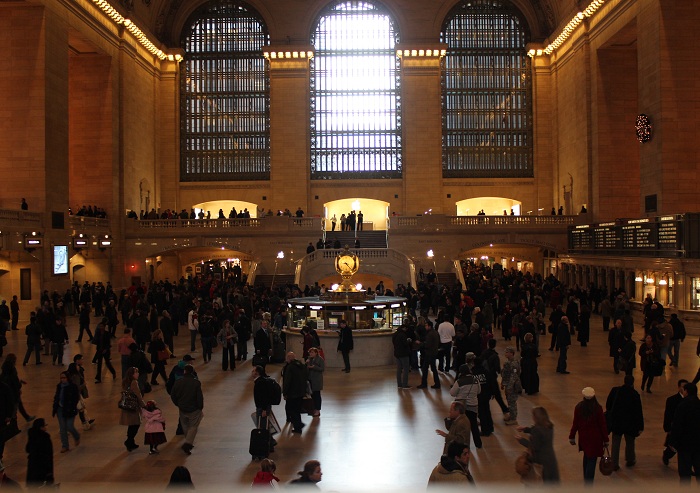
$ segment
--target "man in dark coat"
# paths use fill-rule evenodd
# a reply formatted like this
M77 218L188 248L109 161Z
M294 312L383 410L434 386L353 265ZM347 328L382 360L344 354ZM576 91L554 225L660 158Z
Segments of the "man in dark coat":
M18 403L15 395L10 386L0 380L0 430L3 430L7 426L16 426L16 416ZM5 445L5 440L0 437L0 459L2 459Z
M615 470L619 470L619 455L621 440L624 434L626 444L625 453L626 467L632 467L636 464L635 445L635 438L640 435L644 428L644 423L641 399L638 392L634 388L634 378L631 374L624 377L624 385L612 388L606 402L606 408L609 430L612 434L612 448L611 452Z
M171 393L171 401L179 408L179 420L185 435L185 440L181 448L189 456L194 447L193 443L203 416L203 394L200 381L196 377L194 369L192 365L188 364L184 366L184 373L182 377L174 383Z
M272 353L272 343L270 337L270 329L268 320L262 320L260 328L255 333L253 342L256 355L263 358L259 362L265 367Z
M175 334L172 319L170 313L166 310L162 310L162 317L159 323L159 327L163 334L164 341L170 350L173 351L174 349L174 336ZM170 355L170 358L176 358L176 355L174 353Z
M678 471L681 482L690 483L692 476L700 477L700 418L700 401L697 394L697 386L693 383L685 383L683 391L685 396L677 408L673 421L669 445L678 452Z
M556 345L559 352L559 357L556 372L566 374L570 373L567 369L567 356L568 348L571 344L570 327L569 321L567 316L563 316L557 329Z
M608 337L609 351L609 355L613 360L613 369L616 375L620 373L620 366L619 362L620 350L624 342L621 329L622 325L622 319L617 319L614 326L609 332Z
M666 402L664 415L663 428L666 433L666 438L664 444L664 451L662 456L662 460L665 465L669 466L669 460L677 453L670 448L668 443L675 413L684 396L684 385L689 382L683 378L678 381L678 392L667 398Z
M35 312L31 312L30 323L26 326L25 331L27 338L27 350L23 362L23 366L26 366L33 351L35 354L35 362L37 365L41 364L40 356L41 354L41 329L36 322Z
M20 310L18 301L16 295L13 295L13 298L10 303L11 316L12 320L11 329L14 330L20 330L16 327L18 326L19 312Z
M286 363L282 370L283 385L282 386L283 395L286 400L285 408L287 416L287 420L292 423L294 433L301 433L305 424L301 421L302 399L306 393L308 376L308 371L305 365L295 357L294 352L288 352L286 356Z
M440 340L439 336L434 329L431 321L426 320L425 324L426 334L421 346L421 371L422 379L421 384L417 388L427 388L428 371L429 367L433 374L434 384L431 388L440 389L441 385L436 364L436 360L438 355Z
M352 330L344 319L339 322L340 329L339 331L339 341L337 347L337 351L341 352L345 366L343 371L347 373L351 372L349 354L354 348L354 344Z
M116 379L116 372L111 363L111 335L106 325L107 321L103 318L102 322L97 327L94 337L97 341L96 353L95 357L97 366L97 370L95 383L101 383L102 367L103 362L108 370L112 373L113 379Z
M400 389L409 389L408 381L409 369L409 359L411 351L411 346L412 340L408 337L407 328L403 323L397 330L392 337L392 341L397 367L397 372L396 376L397 380L397 387Z

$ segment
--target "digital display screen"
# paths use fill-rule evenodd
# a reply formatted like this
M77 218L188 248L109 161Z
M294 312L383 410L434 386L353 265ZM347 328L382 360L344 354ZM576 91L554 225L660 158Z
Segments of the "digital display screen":
M53 275L68 274L68 249L67 245L55 245L53 248Z

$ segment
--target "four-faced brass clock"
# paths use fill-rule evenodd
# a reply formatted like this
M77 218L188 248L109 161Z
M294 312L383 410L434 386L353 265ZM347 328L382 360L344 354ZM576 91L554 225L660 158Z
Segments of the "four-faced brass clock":
M337 255L335 259L335 269L343 278L351 276L358 272L360 263L358 256L348 250L344 250Z

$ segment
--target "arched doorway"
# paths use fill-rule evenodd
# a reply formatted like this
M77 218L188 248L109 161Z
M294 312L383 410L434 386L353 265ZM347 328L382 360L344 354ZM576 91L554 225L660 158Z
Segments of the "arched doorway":
M247 209L251 218L258 217L257 205L253 203L239 200L215 200L211 201L203 202L191 206L195 209L195 214L202 210L206 216L208 210L211 214L211 218L214 219L218 218L218 213L220 209L223 211L225 217L227 218L234 207L237 213L238 213Z
M352 211L358 212L361 211L363 215L363 230L387 230L389 203L384 201L373 199L356 197L352 197L328 202L324 204L324 217L326 220L326 231L332 230L331 219L335 214L338 221L338 228L340 228L340 218L342 214L348 215Z
M509 216L513 210L513 214L518 216L523 214L521 202L514 199L499 197L478 197L463 200L456 202L456 215L461 216L476 215L483 210L486 215L503 215L504 210Z

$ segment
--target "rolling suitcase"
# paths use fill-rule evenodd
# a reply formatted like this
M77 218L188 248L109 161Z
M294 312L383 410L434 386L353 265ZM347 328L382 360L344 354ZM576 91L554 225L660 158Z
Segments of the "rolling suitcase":
M286 347L284 342L278 334L273 334L272 341L272 355L270 359L271 363L283 363L286 358Z
M258 427L252 430L251 429L250 438L249 452L253 460L260 460L268 457L270 451L271 437L268 429L260 429L260 418L258 418Z

